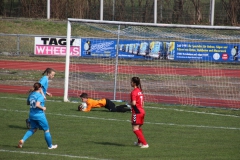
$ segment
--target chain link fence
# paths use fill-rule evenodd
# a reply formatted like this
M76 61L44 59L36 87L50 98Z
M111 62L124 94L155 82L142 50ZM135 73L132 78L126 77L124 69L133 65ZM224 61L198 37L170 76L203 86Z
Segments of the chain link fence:
M24 34L7 34L1 33L0 36L0 54L5 55L25 55L29 56L34 55L34 47L35 37L44 37L61 38L66 38L66 36L62 36L46 35L42 35Z

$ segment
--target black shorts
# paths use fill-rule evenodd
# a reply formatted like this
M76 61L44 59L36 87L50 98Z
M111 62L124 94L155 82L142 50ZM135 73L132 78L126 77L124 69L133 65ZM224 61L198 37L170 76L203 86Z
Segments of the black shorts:
M105 108L109 110L111 112L116 112L116 108L114 103L108 99L106 99L106 103Z

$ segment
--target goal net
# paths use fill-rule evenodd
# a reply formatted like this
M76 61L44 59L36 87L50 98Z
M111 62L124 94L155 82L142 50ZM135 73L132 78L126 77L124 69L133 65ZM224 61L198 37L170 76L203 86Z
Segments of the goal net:
M140 77L146 102L189 105L238 108L240 105L240 59L238 47L240 47L240 31L239 27L202 26L184 25L157 24L126 22L106 21L75 19L68 19L67 49L68 53L66 57L65 84L64 101L71 100L79 96L82 92L86 92L92 98L96 99L103 98L107 98L118 101L129 101L131 89L130 81L133 76ZM79 48L79 53L70 46L73 39L78 42Z

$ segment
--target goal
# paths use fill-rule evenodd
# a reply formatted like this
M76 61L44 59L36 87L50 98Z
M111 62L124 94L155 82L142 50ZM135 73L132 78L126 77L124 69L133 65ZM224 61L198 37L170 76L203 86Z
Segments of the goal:
M154 103L179 104L186 105L237 108L240 106L240 54L238 54L240 45L240 27L212 26L188 25L160 24L127 22L108 21L77 19L68 18L67 41L67 49L65 75L64 96L64 101L68 101L78 97L83 92L88 93L91 98L107 98L117 101L130 101L129 95L132 89L130 85L131 77L136 76L140 77L143 87L143 92L145 96L145 102ZM78 55L73 55L70 42L73 38L78 39L80 49Z

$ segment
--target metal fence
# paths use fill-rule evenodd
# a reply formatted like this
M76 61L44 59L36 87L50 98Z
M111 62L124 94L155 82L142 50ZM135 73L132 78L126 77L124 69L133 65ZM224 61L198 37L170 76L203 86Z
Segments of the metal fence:
M34 53L34 45L35 37L45 37L62 38L66 38L66 36L47 35L42 35L24 34L8 34L0 33L0 54L9 55L33 55Z

